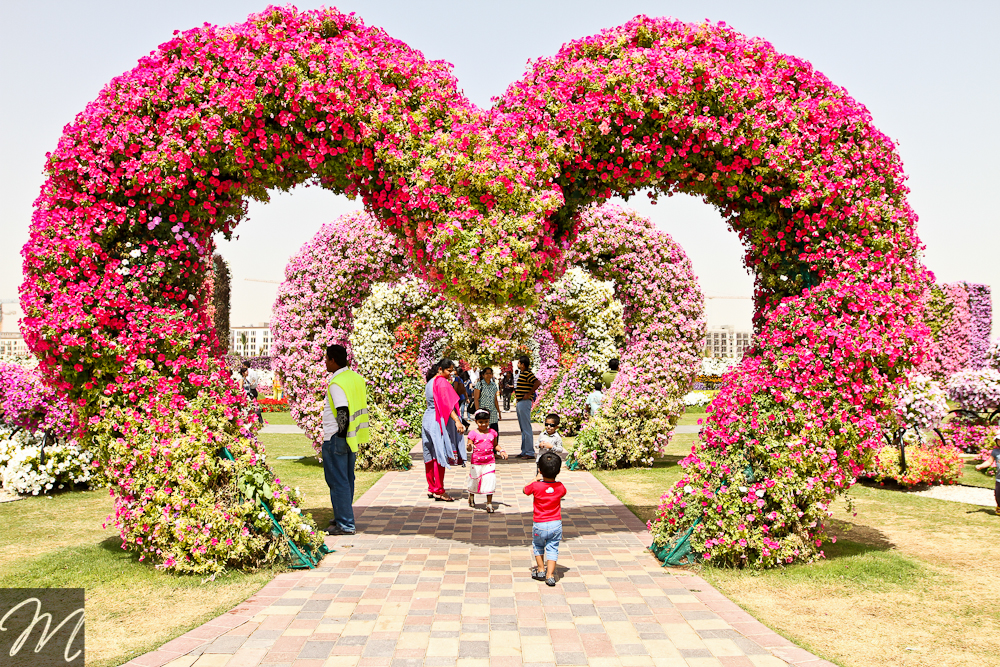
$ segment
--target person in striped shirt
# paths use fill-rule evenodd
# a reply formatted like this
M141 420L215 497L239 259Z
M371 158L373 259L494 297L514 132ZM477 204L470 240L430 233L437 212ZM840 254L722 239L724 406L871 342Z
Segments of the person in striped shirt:
M530 370L530 358L526 356L521 356L518 361L518 366L520 371L514 391L514 395L516 402L516 411L521 434L521 452L517 458L535 460L535 451L532 427L530 417L533 401L541 383Z

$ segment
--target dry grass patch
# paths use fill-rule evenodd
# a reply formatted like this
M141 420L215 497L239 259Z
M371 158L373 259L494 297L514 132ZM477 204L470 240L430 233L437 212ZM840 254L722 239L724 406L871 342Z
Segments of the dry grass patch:
M995 633L996 620L1000 617L1000 584L992 573L999 518L975 506L910 496L887 490L859 487L854 490L858 515L855 519L842 510L835 513L840 521L833 530L844 539L827 549L828 560L759 574L704 567L701 573L724 593L777 631L821 655L849 667L973 665L1000 664L1000 642ZM864 521L867 525L854 525L848 521Z
M858 516L852 516L841 506L836 507L832 533L838 536L838 543L826 546L827 560L758 573L701 566L697 571L713 585L768 626L817 655L847 667L901 667L978 666L1000 664L1000 636L995 632L1000 613L1000 579L994 575L1000 520L991 509L921 497L885 489L858 486L852 491ZM652 519L659 498L681 474L675 460L688 451L694 436L676 436L669 457L650 470L599 471L594 475L643 520Z

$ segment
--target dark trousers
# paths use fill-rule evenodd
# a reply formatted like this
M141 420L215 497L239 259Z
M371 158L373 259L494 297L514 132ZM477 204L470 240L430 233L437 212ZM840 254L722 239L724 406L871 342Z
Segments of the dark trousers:
M345 438L334 436L324 442L322 446L322 454L325 480L330 490L330 497L334 515L334 519L331 523L342 530L349 531L355 531L355 519L352 505L355 488L355 466L357 454L351 450Z
M510 409L511 392L504 392L503 397L503 409L508 412Z

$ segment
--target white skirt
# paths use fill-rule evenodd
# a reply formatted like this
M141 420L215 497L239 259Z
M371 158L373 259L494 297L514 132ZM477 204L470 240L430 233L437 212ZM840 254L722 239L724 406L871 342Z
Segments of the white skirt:
M496 488L496 470L495 463L489 463L480 465L470 465L468 481L468 489L469 493L478 494L493 494Z

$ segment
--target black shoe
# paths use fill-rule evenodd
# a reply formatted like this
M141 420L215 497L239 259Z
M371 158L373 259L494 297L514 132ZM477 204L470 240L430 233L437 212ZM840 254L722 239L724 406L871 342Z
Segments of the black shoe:
M537 581L545 581L545 574L544 570L536 567L531 569L531 578Z
M336 536L352 536L356 535L356 530L345 530L333 525L327 526L326 533L327 535Z
M556 580L554 576L553 577L549 577L545 579L545 582L547 586L554 587L556 584Z

